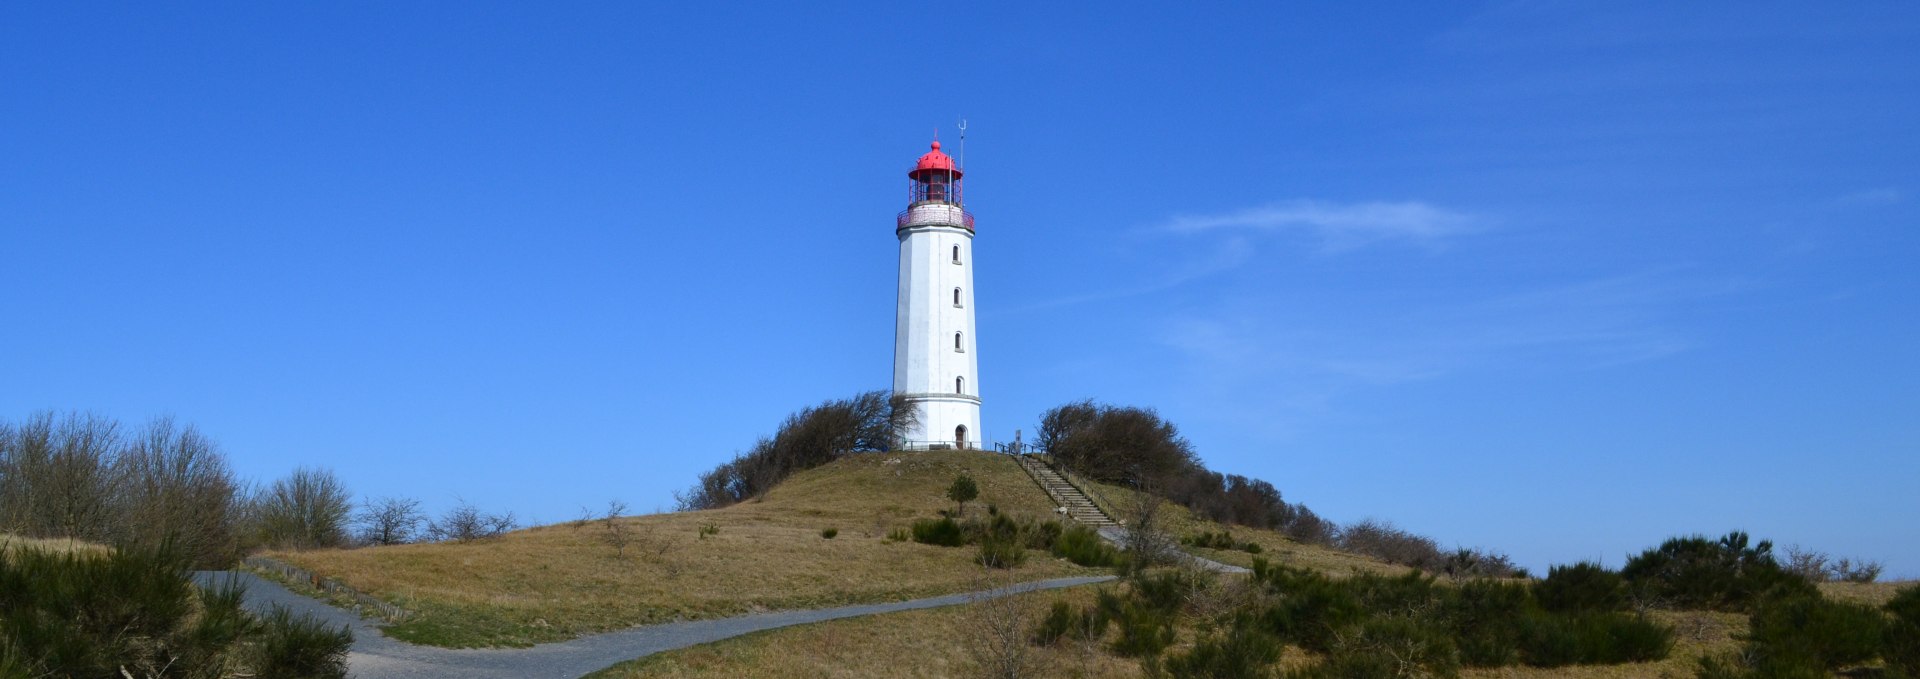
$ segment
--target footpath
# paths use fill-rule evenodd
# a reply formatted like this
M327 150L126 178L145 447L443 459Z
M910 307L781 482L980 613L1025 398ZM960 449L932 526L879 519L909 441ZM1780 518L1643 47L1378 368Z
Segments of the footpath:
M354 640L349 657L349 676L361 679L573 679L627 660L768 629L851 617L964 604L1027 592L1072 587L1114 580L1113 576L1063 578L1022 583L990 590L896 602L758 614L729 618L642 626L526 648L502 649L449 649L408 644L384 636L375 625L353 613L291 591L277 583L244 571L201 571L194 578L204 587L237 580L246 586L245 605L252 611L264 612L274 605L286 606L296 614L309 614L331 625L343 625L353 631Z

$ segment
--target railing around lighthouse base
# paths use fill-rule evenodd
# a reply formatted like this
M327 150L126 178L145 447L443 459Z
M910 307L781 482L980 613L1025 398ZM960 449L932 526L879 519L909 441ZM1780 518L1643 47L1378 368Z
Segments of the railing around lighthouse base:
M913 226L958 226L970 231L974 230L974 216L960 207L943 203L923 203L909 208L899 213L896 220L897 229L903 229Z

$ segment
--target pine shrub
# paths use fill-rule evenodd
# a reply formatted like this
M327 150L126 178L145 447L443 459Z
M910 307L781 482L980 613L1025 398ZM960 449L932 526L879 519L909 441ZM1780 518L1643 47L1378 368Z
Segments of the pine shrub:
M1606 612L1623 610L1627 603L1627 591L1625 581L1619 574L1592 562L1582 562L1572 565L1551 567L1547 577L1534 585L1534 598L1548 611L1566 613Z
M1452 628L1462 663L1472 667L1495 667L1513 664L1519 660L1519 623L1533 608L1532 596L1527 586L1519 583L1481 579L1466 581L1446 603L1446 617Z
M1055 601L1046 617L1038 624L1032 637L1033 642L1038 645L1049 646L1054 644L1071 630L1077 616L1071 605L1064 601Z
M1888 665L1909 676L1920 677L1920 584L1903 588L1884 608L1893 614L1893 619L1886 626L1883 655Z
M1116 654L1125 657L1155 657L1174 641L1174 615L1149 606L1129 600L1108 611L1113 623L1118 627L1119 636L1109 648Z
M836 527L829 527L822 530L820 534L823 539L833 539L838 536L838 531Z
M1758 669L1769 672L1804 670L1830 671L1870 660L1880 655L1886 622L1880 611L1865 605L1827 600L1819 596L1789 591L1778 591L1763 598L1749 617L1748 650Z
M1278 595L1278 600L1259 612L1259 620L1264 627L1284 640L1297 644L1310 651L1325 654L1332 651L1340 635L1365 620L1367 613L1352 590L1316 571L1285 566L1271 566L1263 559L1255 559L1254 578L1272 593Z
M991 568L1008 569L1017 567L1024 563L1026 555L1024 546L1016 536L1012 538L991 536L981 540L978 547L979 553L976 560L979 564Z
M155 549L128 548L105 554L51 554L31 549L0 555L0 677L224 676L235 670L242 675L297 678L345 676L345 657L352 638L346 629L330 629L307 617L294 618L282 611L257 620L242 609L243 590L237 585L196 589L188 578L185 558L165 544Z
M1279 659L1283 645L1270 634L1251 624L1239 623L1231 626L1225 634L1203 636L1186 652L1169 655L1160 666L1161 673L1176 679L1253 679L1267 676L1267 668Z
M1030 522L1021 529L1025 537L1026 546L1031 549L1052 550L1064 532L1063 526L1057 521L1050 520L1035 524Z
M1671 652L1673 644L1673 628L1642 617L1613 613L1594 613L1567 615L1542 613L1527 617L1520 623L1520 651L1525 664L1541 667L1558 667L1577 664L1613 664L1664 659Z
M256 653L256 676L295 679L321 679L346 676L346 649L351 646L352 634L344 628L331 628L318 620L305 615L296 617L287 609L276 604L262 620L264 629Z
M1459 666L1458 652L1444 629L1411 618L1394 616L1370 619L1356 628L1356 633L1343 636L1330 654L1328 665L1363 672L1360 676L1404 677L1408 676L1457 677ZM1377 674L1376 659L1390 659L1392 672L1387 674Z
M1052 553L1078 565L1090 567L1111 567L1119 564L1119 551L1104 541L1094 529L1077 525L1064 530L1053 543Z
M1784 570L1773 557L1771 542L1763 540L1750 547L1748 534L1734 531L1716 541L1702 536L1674 538L1629 560L1620 575L1631 585L1641 588L1645 594L1672 607L1685 609L1750 610L1759 595L1778 588L1804 593L1818 592L1807 580Z
M965 533L959 523L949 518L942 517L937 519L918 519L911 526L912 539L916 542L924 544L953 547L963 546L967 542Z

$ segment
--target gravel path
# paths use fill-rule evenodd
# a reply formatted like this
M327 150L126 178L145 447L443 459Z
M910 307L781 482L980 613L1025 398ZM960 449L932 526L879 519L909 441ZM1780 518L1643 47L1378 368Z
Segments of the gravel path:
M349 612L295 593L274 582L244 572L210 571L194 574L203 585L237 579L247 586L246 603L251 610L263 611L275 603L351 628L355 636L349 660L352 676L362 679L490 678L571 679L627 660L767 629L858 616L956 605L1023 592L1070 587L1112 580L1113 576L1065 578L1022 583L999 589L898 602L750 615L732 618L644 626L519 649L449 649L411 645L383 636L377 627Z
M1252 572L1247 568L1215 561L1177 549L1172 557L1184 561L1193 567L1218 573L1233 574L1247 574ZM1125 529L1118 527L1102 527L1096 531L1104 540L1116 547L1124 549L1125 545Z

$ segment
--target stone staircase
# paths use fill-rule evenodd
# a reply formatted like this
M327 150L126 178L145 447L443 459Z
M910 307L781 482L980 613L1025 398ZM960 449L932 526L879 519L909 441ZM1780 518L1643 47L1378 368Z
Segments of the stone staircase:
M1117 528L1119 524L1098 507L1087 495L1067 481L1064 477L1035 455L1017 455L1016 459L1032 478L1043 488L1059 507L1065 508L1067 516L1075 521L1098 529L1107 528Z

